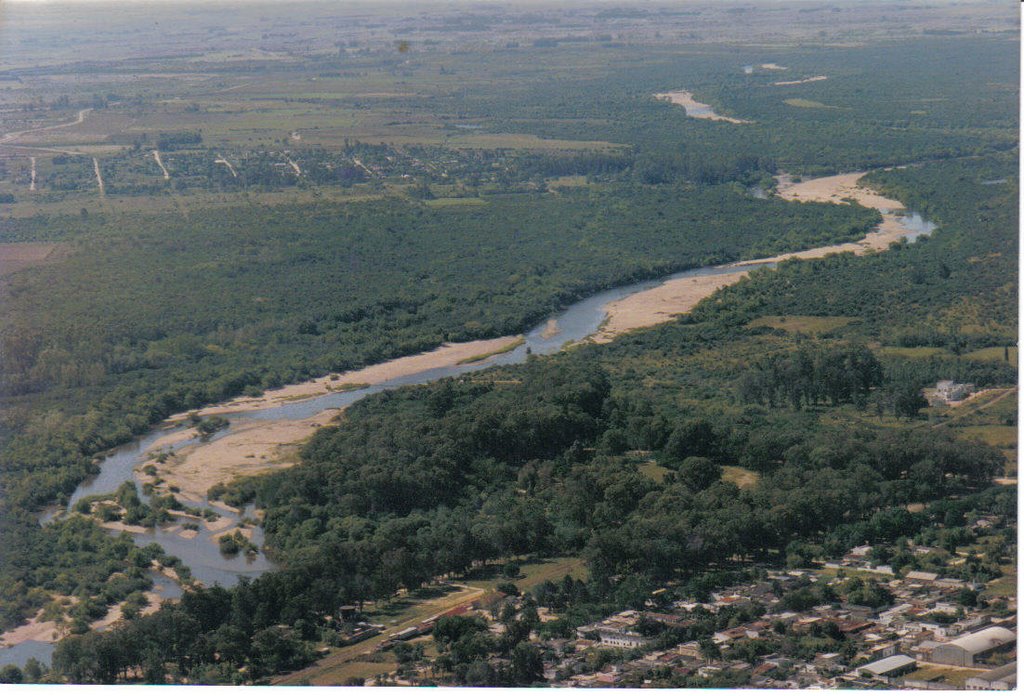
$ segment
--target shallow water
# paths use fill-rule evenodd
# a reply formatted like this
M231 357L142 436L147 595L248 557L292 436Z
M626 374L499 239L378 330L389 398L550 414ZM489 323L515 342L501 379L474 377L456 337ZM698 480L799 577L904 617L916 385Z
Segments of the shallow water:
M22 642L12 647L0 649L0 666L9 665L16 665L22 668L30 658L35 658L44 665L52 665L52 658L56 645L48 642L31 640Z

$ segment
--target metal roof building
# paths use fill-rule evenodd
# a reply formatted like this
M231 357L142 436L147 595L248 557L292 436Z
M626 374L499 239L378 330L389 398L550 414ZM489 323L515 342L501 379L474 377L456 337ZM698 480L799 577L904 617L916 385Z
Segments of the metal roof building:
M859 673L867 672L877 677L889 678L896 677L914 670L916 666L916 660L904 655L895 655L858 667L856 671Z
M1016 688L1017 676L1017 667L1015 661L1008 664L972 677L968 678L965 685L968 690L1012 690Z
M935 648L932 654L932 661L943 664L970 667L974 665L976 659L1012 645L1016 643L1016 636L1014 632L1002 627L991 627L974 633L963 636L947 643L941 644Z

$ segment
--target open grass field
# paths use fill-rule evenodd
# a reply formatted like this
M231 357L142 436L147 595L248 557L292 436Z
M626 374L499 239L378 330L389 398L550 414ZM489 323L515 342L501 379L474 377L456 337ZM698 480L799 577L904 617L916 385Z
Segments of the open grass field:
M665 477L671 470L658 464L653 460L642 463L638 467L638 471L642 474L648 477L658 483L662 483Z
M789 99L785 99L784 103L793 107L813 109L837 109L838 107L827 105L818 101L800 98L793 98Z
M926 665L904 676L906 680L936 681L949 688L962 689L967 679L986 671L982 669L976 669L940 666L936 665Z
M1017 568L1015 564L1008 564L1001 567L1004 575L990 582L982 593L982 598L1009 597L1016 597L1017 587Z
M921 359L936 356L948 356L952 354L943 348L923 346L919 347L906 347L884 346L877 351L881 357L899 357L917 359Z
M1016 476L1018 460L1017 407L1016 388L987 389L976 394L972 399L955 408L939 406L928 410L944 419L937 427L949 428L958 437L980 441L1000 449L1006 459L1005 477Z
M1004 425L982 425L980 426L968 426L957 428L957 432L963 437L977 439L1001 449L1016 449L1017 443L1017 427Z
M0 243L0 276L46 262L59 253L59 248L57 244L35 243L28 242L24 243Z
M423 201L427 207L436 208L478 207L487 205L487 201L480 198L467 197L463 198L439 198Z
M760 317L748 323L748 328L754 328L767 327L795 333L822 334L834 331L857 321L854 317L805 316L791 315L789 316L766 316Z
M1017 347L1012 346L1007 349L1000 347L990 347L977 350L964 354L964 358L972 360L976 360L997 361L1001 362L1005 360L1008 353L1009 361L1015 365L1018 361L1019 355Z
M723 466L723 480L733 483L741 489L747 489L756 486L761 477L760 473L737 466Z
M520 561L520 576L511 580L520 590L525 592L546 581L558 582L567 574L577 579L586 579L587 571L583 559L575 557L551 558L549 559ZM464 581L466 585L485 590L492 590L502 583L510 580L499 575L497 566L490 566L486 575L482 577L471 576Z

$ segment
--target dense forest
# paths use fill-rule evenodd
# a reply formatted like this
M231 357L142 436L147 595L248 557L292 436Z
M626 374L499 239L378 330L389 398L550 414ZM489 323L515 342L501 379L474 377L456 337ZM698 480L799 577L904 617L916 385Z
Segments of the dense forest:
M302 464L276 474L242 481L230 490L236 503L253 498L264 510L268 542L283 569L229 591L217 588L187 593L185 602L119 629L65 640L54 657L58 670L78 681L107 681L143 669L147 680L232 681L244 664L254 679L310 660L309 641L323 639L338 604L381 600L445 574L466 572L476 563L533 555L579 554L588 561L587 583L540 586L536 595L565 607L564 617L545 631L567 631L616 607L640 606L663 581L679 581L674 597L705 593L750 561L775 563L841 553L850 546L934 534L936 519L946 524L938 543L959 543L966 514L983 510L1014 515L1015 488L988 487L1005 463L998 449L933 428L911 406L883 428L870 422L877 401L910 381L914 392L952 367L981 384L1013 384L1017 374L1011 365L964 359L893 361L868 348L873 339L916 317L938 315L967 296L1007 305L1014 301L984 273L954 280L935 272L935 284L950 281L950 292L905 293L908 315L876 314L818 336L748 326L767 314L810 312L798 297L784 293L798 273L806 292L830 297L817 307L824 316L838 306L854 317L865 293L892 286L909 291L917 284L907 268L932 267L936 247L950 268L963 268L978 248L1010 250L1014 245L1012 217L975 218L968 228L960 222L973 208L998 208L1005 191L965 187L956 174L971 171L971 162L953 162L894 172L880 185L909 194L937 187L932 213L943 225L931 240L881 254L786 264L712 297L685 320L631 335L607 346L587 346L524 364L369 397L355 404L338 425L320 430L302 450ZM443 651L441 666L463 684L525 684L536 679L527 635L538 626L524 618L511 620L503 640L486 639L470 621L438 623L434 637ZM765 381L785 369L807 375L822 391L800 391L800 379L781 378L792 394L768 408L750 396L749 379ZM844 590L856 602L884 603L877 585L849 583ZM757 484L741 488L722 477L725 466L757 473ZM998 564L983 559L961 569L972 578L999 576ZM670 638L705 639L727 615ZM506 656L513 667L499 675L480 664L489 655ZM852 267L845 284L827 273L807 274L813 267ZM637 468L649 456L665 471L660 481ZM800 589L785 599L795 607L822 599ZM752 349L765 356L761 365L743 358ZM908 512L907 503L925 503L923 511ZM1009 323L988 342L1004 340Z
M498 95L458 93L479 113L486 114L488 127L499 132L514 127L548 137L598 139L635 145L637 161L634 170L639 180L655 183L681 177L707 182L742 180L753 182L779 169L807 174L826 174L1013 149L1017 141L1015 101L1019 45L1001 40L960 42L938 37L855 47L810 47L782 52L736 46L642 57L624 48L618 57L619 69L609 74L555 75L542 83L527 83ZM712 105L718 113L754 122L740 125L684 118L682 108L653 98L653 94L681 88L691 90L697 100ZM761 70L747 75L741 67L771 60L789 68L784 72ZM827 80L790 85L773 83L823 75ZM558 51L549 51L549 61L557 62Z
M524 330L556 309L597 290L682 269L860 237L879 220L876 212L861 208L754 199L727 186L662 189L634 188L551 197L498 199L481 208L436 211L401 200L299 210L284 208L213 211L191 218L134 219L126 230L117 218L78 240L77 263L10 277L3 288L10 319L1 333L7 440L0 459L7 499L24 508L46 503L70 491L92 469L89 456L121 442L170 414L250 391L274 387L330 370L342 371L435 347L441 343L512 334ZM47 415L19 419L23 404ZM297 230L293 221L300 211L305 223Z

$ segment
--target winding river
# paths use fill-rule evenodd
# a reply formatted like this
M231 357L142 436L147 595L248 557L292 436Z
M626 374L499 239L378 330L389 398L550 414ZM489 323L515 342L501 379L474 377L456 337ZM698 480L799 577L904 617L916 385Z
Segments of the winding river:
M349 391L335 391L305 399L289 401L261 409L231 413L229 426L213 435L207 442L215 442L245 425L260 421L288 421L308 419L329 410L343 408L369 395L405 386L422 384L479 371L498 365L524 363L529 354L546 355L558 352L567 344L597 336L608 316L610 306L674 282L724 276L732 283L751 269L775 267L777 260L771 259L699 268L677 273L662 279L640 282L604 291L576 303L546 320L524 335L522 342L512 350L467 364L456 364L422 370ZM220 553L216 538L228 526L238 525L244 517L255 517L253 509L238 511L218 502L204 499L200 506L214 509L223 516L219 524L200 524L195 537L186 538L178 525L142 531L136 527L127 529L136 544L143 546L155 542L188 566L193 578L206 585L218 584L229 587L237 583L240 577L255 577L272 568L272 564L263 554L226 556ZM67 513L77 501L88 496L114 492L124 481L136 480L136 470L147 461L147 454L159 440L167 441L169 434L181 433L182 437L164 448L178 451L204 445L197 438L184 436L188 426L180 422L163 424L138 440L113 450L100 465L99 474L82 484L74 493L66 509L51 510L40 519L43 524ZM914 213L899 212L876 205L885 213L886 222L910 242L930 233L936 226ZM0 664L22 664L31 656L47 663L52 656L53 643L27 639L11 647L0 649ZM153 589L164 600L181 596L181 588L161 577ZM252 541L260 547L263 542L262 528L248 525ZM840 246L800 253L801 256L833 250L848 250Z

